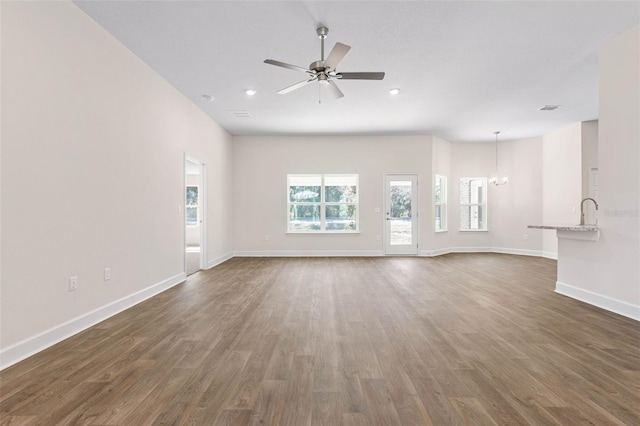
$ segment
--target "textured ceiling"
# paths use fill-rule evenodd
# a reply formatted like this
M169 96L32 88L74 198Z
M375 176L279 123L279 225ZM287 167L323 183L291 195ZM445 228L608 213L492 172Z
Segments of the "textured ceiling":
M144 1L77 1L77 5L233 135L342 134L436 134L450 141L493 141L493 132L501 129L501 140L535 136L574 122L598 118L598 46L640 22L640 2L520 1L505 2L409 1L281 1ZM327 53L338 40L353 47L338 67L338 71L385 71L384 81L338 81L346 97L334 100L315 83L284 96L275 92L305 78L304 74L262 63L269 58L305 67L320 58L320 45L314 29L321 24L328 26ZM561 104L557 111L538 111L544 104ZM229 111L249 111L250 118L236 118ZM389 95L388 89L398 87L403 91L396 97ZM243 89L257 89L257 96L248 97ZM211 103L202 97L203 93L215 97Z

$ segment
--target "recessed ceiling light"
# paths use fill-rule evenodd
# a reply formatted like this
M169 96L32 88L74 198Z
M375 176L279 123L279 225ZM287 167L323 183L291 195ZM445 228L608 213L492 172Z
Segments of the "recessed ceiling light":
M400 89L398 88L393 88L389 90L389 93L392 95L398 95L400 93Z
M214 97L210 95L206 94L203 94L202 97L206 100L210 102L214 100Z
M560 105L545 105L538 110L543 111L552 111L560 107Z
M254 96L257 93L256 90L252 89L246 89L245 91L246 95L250 96Z

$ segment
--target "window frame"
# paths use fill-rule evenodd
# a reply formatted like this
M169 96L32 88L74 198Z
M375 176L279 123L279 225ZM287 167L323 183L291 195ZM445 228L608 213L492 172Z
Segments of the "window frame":
M483 203L464 203L460 202L460 216L462 215L462 211L463 207L468 207L477 206L481 207L485 218L484 223L484 227L480 229L461 229L461 224L459 219L459 232L488 232L488 181L486 177L461 177L459 180L459 185L458 190L460 196L460 186L464 180L470 181L475 180L479 180L482 182L483 194Z
M359 181L359 174L349 173L343 173L339 174L287 174L286 199L287 199L286 216L286 234L356 234L360 233L359 206L359 194L360 190ZM355 184L356 188L355 197L355 202L327 202L325 199L325 181L327 177L344 177L355 178ZM290 183L292 177L320 177L320 202L292 202L290 198ZM315 206L320 206L320 230L292 230L290 217L291 207L296 205ZM342 206L355 206L355 213L354 217L355 225L355 229L351 230L326 230L326 208L329 206Z
M434 229L436 233L448 232L447 201L448 184L448 180L447 176L436 174L434 184ZM442 186L440 193L440 202L437 201L436 190L437 186ZM440 209L440 228L438 228L436 211L437 212L439 207ZM437 185L440 180L444 185Z
M195 227L199 226L200 222L200 185L185 185L185 227ZM197 204L189 204L187 199L187 195L189 188L193 188L192 187L196 188L197 200ZM187 212L189 208L196 208L196 219L195 224L190 224L188 221L188 216Z

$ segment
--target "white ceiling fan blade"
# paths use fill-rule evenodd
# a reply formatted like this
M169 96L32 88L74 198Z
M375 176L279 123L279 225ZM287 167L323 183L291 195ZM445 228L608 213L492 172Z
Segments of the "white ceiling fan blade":
M346 72L344 73L337 73L336 76L337 78L345 80L349 79L364 80L382 80L386 74L383 72Z
M340 98L345 97L343 93L333 81L329 80L328 80L326 85L329 90L334 97L336 98Z
M277 93L280 94L285 94L305 86L315 81L316 81L317 77L313 77L313 78L299 82L278 91Z
M335 69L339 62L341 61L351 48L350 46L337 42L334 47L327 57L324 62L324 66L331 70Z
M312 73L312 71L308 69L294 65L289 64L279 61L271 59L267 59L263 62L265 63L285 68L297 71L307 72L308 73Z

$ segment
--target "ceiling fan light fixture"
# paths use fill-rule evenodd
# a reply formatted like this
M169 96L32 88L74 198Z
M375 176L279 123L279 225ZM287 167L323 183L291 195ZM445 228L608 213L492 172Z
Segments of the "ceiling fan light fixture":
M253 89L245 89L245 94L248 96L252 96L256 95L257 91Z

